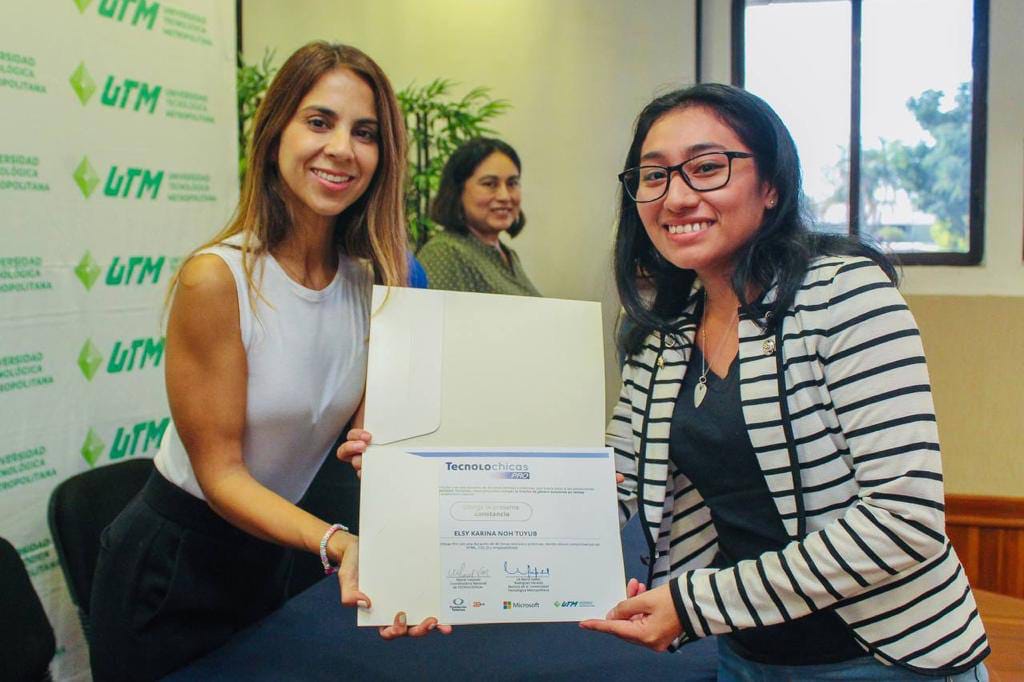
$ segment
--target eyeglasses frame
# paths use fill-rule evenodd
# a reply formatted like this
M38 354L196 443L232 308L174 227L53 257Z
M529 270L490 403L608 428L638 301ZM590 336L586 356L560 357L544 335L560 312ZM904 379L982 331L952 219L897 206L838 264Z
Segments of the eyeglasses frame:
M754 158L754 153L734 151L708 151L689 158L677 164L670 166L663 166L655 164L636 166L620 173L617 177L627 195L636 203L649 203L662 199L668 192L674 172L678 172L683 181L695 192L706 192L715 191L726 186L731 179L732 161L737 158ZM694 160L712 154L718 154L725 155L728 159L728 170L726 178L722 184L712 188L700 189L694 187L688 175L684 172L683 167ZM635 171L639 172L643 168L661 168L667 172L667 179L663 193L654 198L645 200L638 200L630 191L625 179L627 174Z

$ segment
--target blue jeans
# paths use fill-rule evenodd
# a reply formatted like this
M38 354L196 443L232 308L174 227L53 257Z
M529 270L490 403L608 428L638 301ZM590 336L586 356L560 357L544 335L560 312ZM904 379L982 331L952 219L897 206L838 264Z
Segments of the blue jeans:
M759 682L824 681L901 682L923 682L941 679L951 682L988 682L988 673L983 663L965 672L951 676L927 677L896 666L886 666L869 655L837 663L817 665L797 666L773 665L754 662L741 657L730 648L723 638L718 638L718 669L717 678L719 682Z

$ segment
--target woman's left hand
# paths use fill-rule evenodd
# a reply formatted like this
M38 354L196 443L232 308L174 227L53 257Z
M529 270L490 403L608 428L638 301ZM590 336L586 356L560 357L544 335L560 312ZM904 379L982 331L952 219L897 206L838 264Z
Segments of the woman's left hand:
M666 651L670 643L678 637L682 631L669 588L667 584L638 594L619 603L609 612L605 619L594 619L581 622L580 628L611 634L630 642L644 646L656 651Z
M370 597L358 589L358 537L347 533L338 532L333 534L330 539L331 553L340 557L337 571L340 590L341 603L346 606L356 606L360 608L370 608L371 604ZM380 636L385 639L392 639L403 636L420 637L435 629L443 634L449 634L452 630L450 625L439 624L436 618L431 617L416 625L407 626L405 613L400 612L396 615L392 625L378 628Z
M406 622L406 613L400 612L396 615L392 625L379 628L379 634L383 639L388 640L403 636L416 637L420 637L425 635L434 630L446 635L452 633L452 626L449 625L439 624L437 618L429 617L417 625L408 626Z

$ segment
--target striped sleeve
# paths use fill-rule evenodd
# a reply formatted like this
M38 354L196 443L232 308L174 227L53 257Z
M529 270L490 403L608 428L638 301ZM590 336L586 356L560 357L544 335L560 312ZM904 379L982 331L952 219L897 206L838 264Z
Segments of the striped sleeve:
M851 456L859 492L844 514L817 531L776 551L722 570L702 569L688 571L677 577L677 609L685 631L675 645L693 638L788 621L864 593L896 575L930 561L945 550L943 499L937 429L922 345L915 321L901 295L877 266L864 258L845 261L835 272L828 307L828 330L817 346L824 378Z
M620 525L624 525L637 512L638 467L634 449L632 427L632 406L629 398L630 384L629 378L631 368L628 361L622 371L623 382L619 397L608 425L606 436L606 446L613 448L615 454L616 472L624 476L624 481L617 486Z

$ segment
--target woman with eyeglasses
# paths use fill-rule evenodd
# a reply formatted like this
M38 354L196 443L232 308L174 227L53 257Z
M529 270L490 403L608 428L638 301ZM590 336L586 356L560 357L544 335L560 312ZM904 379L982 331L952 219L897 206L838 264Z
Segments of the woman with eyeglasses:
M504 233L515 239L527 222L521 208L521 162L515 150L502 140L488 138L474 138L461 145L449 158L443 170L439 188L431 210L431 218L443 227L416 255L426 272L430 288L515 295L541 296L527 276L515 251L499 238Z
M616 279L624 307L636 329L627 339L622 393L610 423L608 441L617 453L621 521L637 515L651 551L646 582L629 581L626 598L606 618L581 624L661 651L707 636L719 635L719 680L916 680L928 675L960 680L985 679L986 636L961 565L944 532L941 463L933 403L918 329L895 285L895 269L877 250L844 237L811 233L803 214L799 163L793 139L774 111L759 98L731 86L705 84L659 96L640 113L625 165L615 257ZM637 271L654 287L653 301L638 294Z

